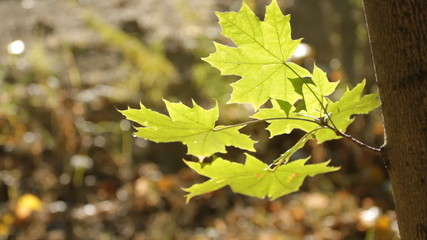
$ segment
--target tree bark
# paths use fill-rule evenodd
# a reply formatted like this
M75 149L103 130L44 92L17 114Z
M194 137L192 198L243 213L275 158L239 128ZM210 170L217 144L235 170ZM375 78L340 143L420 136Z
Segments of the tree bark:
M386 137L386 145L382 148L392 186L400 234L403 240L427 240L427 234L427 99L427 0L364 0L364 6L379 91L382 102L382 107Z

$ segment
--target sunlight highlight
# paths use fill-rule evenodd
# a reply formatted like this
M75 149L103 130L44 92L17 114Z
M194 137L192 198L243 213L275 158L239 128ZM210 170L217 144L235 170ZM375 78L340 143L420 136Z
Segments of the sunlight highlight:
M9 54L14 55L18 55L22 54L25 50L25 45L23 41L21 40L17 40L15 41L14 41L9 44L8 45L8 50Z

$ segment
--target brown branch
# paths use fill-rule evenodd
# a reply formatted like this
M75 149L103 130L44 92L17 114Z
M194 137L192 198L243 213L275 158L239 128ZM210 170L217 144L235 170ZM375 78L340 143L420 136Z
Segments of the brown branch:
M343 138L356 144L363 149L368 151L377 155L379 155L383 152L382 151L380 148L376 148L366 144L348 134L342 132L338 130L338 129L327 124L324 124L325 127L330 129L335 132L336 135L343 137Z

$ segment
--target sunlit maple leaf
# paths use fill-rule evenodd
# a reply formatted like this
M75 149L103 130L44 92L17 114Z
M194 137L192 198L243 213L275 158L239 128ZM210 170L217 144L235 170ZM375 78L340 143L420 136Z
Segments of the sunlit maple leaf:
M218 132L215 127L215 123L218 119L218 106L216 105L209 110L205 110L194 102L192 108L188 107L181 103L172 103L165 100L166 107L169 113L170 117L148 109L142 103L139 109L128 109L120 112L128 119L141 125L143 127L136 127L135 135L155 142L181 142L188 146L188 154L194 155L202 159L218 152L225 153L225 146L233 146L247 150L254 151L253 144L256 142L252 140L248 136L240 133L238 130L244 126L229 127ZM216 126L220 128L223 126Z
M335 102L325 98L324 101L329 103L328 104L326 109L328 113L324 115L328 124L334 126L341 132L345 132L347 128L354 120L353 115L360 114L365 114L380 106L380 101L378 97L378 93L374 93L362 96L365 85L365 80L363 82L357 85L351 90L347 89L341 98ZM320 126L314 122L312 118L297 112L295 107L289 105L289 109L284 109L283 105L287 103L279 101L273 101L273 106L270 108L262 108L251 117L258 119L266 119L270 124L267 129L269 130L271 137L289 133L294 129L300 129L306 132L309 132ZM328 128L321 128L315 134L318 143L330 140L341 138L332 130ZM319 106L319 112L324 110ZM313 115L318 115L313 113L316 113L312 111Z
M250 103L257 108L271 98L285 100L292 103L301 98L301 94L297 93L289 79L310 76L310 73L305 69L295 64L288 61L299 44L301 40L295 40L291 39L290 16L288 15L284 16L275 0L266 8L265 20L262 22L244 2L239 12L233 12L217 13L222 30L222 34L232 40L238 47L231 47L215 43L216 48L216 52L204 59L212 65L220 70L223 75L237 75L242 77L242 79L232 84L233 90L231 97L230 102L243 103Z
M336 171L340 168L328 166L329 161L317 164L306 164L309 158L296 160L277 167L274 171L270 170L269 166L256 158L247 154L245 163L243 164L230 162L221 158L217 158L211 163L203 163L184 161L187 165L198 173L211 179L184 189L188 193L186 196L188 201L195 196L214 191L228 185L234 192L259 198L263 198L267 197L273 200L290 193L297 191L301 186L304 180L308 176L314 176L318 174Z

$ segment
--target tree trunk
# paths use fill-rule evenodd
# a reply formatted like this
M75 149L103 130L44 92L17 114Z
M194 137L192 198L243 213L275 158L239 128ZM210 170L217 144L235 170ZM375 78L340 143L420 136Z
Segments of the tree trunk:
M427 234L427 99L427 0L364 0L364 5L379 90L382 102L383 117L386 134L386 145L382 149L391 181L400 233L402 240L427 240Z

